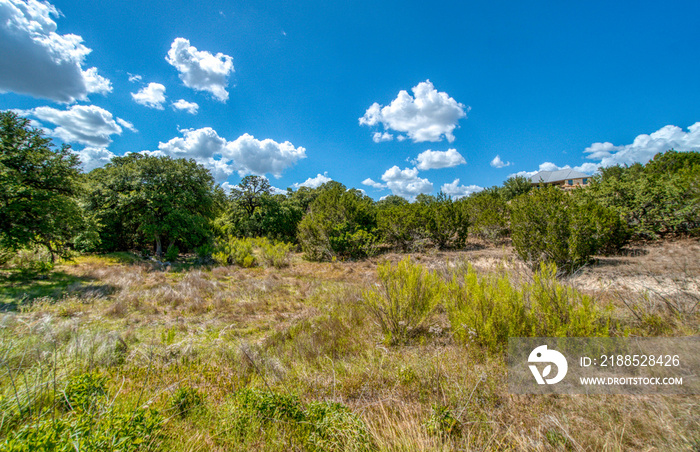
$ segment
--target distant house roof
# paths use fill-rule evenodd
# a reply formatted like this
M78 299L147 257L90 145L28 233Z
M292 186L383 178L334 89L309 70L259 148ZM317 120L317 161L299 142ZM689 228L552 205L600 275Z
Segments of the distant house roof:
M584 178L588 178L592 176L590 176L572 169L563 169L555 171L541 171L530 177L531 183L550 183L571 179Z

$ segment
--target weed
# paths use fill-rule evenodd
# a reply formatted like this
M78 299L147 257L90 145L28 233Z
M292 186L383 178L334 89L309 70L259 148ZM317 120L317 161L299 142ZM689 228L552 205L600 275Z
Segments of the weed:
M434 405L429 419L427 423L427 428L429 432L436 435L455 436L459 435L461 432L461 424L457 418L453 414L449 408L441 405Z

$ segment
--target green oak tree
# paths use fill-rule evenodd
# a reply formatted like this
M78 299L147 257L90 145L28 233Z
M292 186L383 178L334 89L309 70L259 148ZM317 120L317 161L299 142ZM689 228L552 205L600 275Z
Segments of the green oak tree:
M92 171L89 176L93 186L87 200L87 207L101 225L100 232L105 250L127 249L142 246L148 243L153 244L155 253L160 256L173 244L191 249L208 241L211 236L211 222L224 202L225 197L221 188L215 187L213 178L208 170L191 159L173 159L169 157L130 154L123 157L116 157L104 167Z

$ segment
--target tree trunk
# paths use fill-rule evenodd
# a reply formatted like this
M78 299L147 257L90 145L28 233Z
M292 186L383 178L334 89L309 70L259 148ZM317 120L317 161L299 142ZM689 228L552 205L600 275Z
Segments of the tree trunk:
M159 257L163 256L162 255L162 250L161 239L159 235L157 235L155 236L156 244L156 255Z

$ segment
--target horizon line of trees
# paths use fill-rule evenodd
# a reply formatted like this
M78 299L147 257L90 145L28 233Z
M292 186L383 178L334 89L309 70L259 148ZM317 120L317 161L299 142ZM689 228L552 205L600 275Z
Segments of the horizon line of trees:
M413 203L394 194L377 201L334 180L315 188L303 187L276 195L265 176L246 176L227 194L216 184L209 170L192 160L134 154L113 158L107 165L87 173L80 172L78 158L66 144L58 148L26 119L12 112L0 112L0 250L7 254L25 248L44 246L52 256L67 257L73 252L105 252L135 250L173 257L181 251L215 252L217 245L233 238L264 237L274 242L296 243L310 260L325 260L368 257L385 250L416 251L429 247L463 249L469 235L494 243L510 237L519 257L533 265L552 261L566 271L572 271L588 262L593 254L616 252L631 239L655 239L671 234L698 234L700 227L700 153L669 151L655 155L647 164L601 168L588 187L565 192L554 187L533 187L527 178L511 177L504 183L456 200L440 192L436 196L419 194Z

